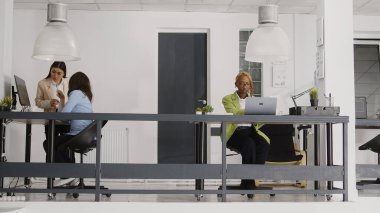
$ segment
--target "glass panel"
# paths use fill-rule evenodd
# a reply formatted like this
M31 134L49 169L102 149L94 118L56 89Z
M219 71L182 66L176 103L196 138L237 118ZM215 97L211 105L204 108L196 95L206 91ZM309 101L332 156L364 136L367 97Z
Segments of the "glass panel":
M359 118L366 117L372 119L377 118L378 110L380 113L380 88L379 84L380 80L379 55L379 46L377 45L358 44L354 46L354 66L355 88L355 96L358 98L366 98L366 115L362 115L364 110L360 109L356 109L356 113Z
M254 81L261 81L261 69L254 69L250 72Z
M254 80L254 96L259 97L261 96L261 82L255 82Z
M253 62L249 62L245 60L245 51L247 43L249 37L252 32L252 30L243 30L239 32L239 72L241 72L245 71L250 73L253 79L254 83L254 96L261 96L262 94L261 88L262 80L262 73L261 75L262 69L262 64L260 63Z

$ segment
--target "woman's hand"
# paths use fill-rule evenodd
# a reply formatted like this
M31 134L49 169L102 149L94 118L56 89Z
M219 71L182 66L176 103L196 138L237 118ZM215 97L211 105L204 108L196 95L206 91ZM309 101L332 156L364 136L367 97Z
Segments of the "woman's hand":
M56 99L51 99L50 102L50 106L53 108L57 108L58 104L59 106L59 101Z
M64 99L65 97L62 91L61 90L57 90L57 95L60 99Z

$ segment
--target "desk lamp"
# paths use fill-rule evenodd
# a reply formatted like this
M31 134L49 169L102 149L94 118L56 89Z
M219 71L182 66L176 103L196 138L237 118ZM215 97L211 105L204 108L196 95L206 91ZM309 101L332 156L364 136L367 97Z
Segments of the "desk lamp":
M293 96L291 96L293 102L296 108L298 107L295 101L296 99L310 92L312 88L309 89L298 94Z

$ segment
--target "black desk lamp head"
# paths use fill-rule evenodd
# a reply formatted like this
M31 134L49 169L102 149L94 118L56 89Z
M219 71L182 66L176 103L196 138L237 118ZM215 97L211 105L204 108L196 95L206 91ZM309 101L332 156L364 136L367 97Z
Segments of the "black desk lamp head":
M379 153L380 153L380 134L378 135L366 143L360 146L359 149L360 150L366 150L368 149L374 152Z

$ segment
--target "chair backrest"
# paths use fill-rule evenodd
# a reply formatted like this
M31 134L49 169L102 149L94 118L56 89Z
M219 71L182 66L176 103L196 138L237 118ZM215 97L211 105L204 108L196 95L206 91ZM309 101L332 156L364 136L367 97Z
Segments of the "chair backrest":
M72 138L59 147L62 148L68 148L74 151L74 152L81 153L81 154L86 153L96 147L97 126L97 121L94 121L91 123L84 129ZM105 120L102 123L102 127L103 129L104 125L109 121Z
M294 142L295 130L293 124L266 124L259 129L270 138L270 150L266 161L275 162L284 162L297 161L302 159L302 155L296 155L294 146Z
M366 150L368 149L376 153L380 154L380 134L378 135L366 143L360 146L359 149L360 150Z

